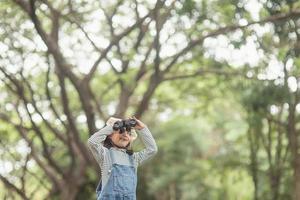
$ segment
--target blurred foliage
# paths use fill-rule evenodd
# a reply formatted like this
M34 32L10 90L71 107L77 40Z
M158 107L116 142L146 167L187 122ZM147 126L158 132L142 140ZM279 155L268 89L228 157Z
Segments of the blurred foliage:
M170 71L168 77L190 74L203 70L203 72L189 78L164 81L157 88L142 119L149 127L158 145L158 154L139 169L138 199L181 200L240 200L275 200L274 194L278 192L277 200L292 199L294 174L291 165L292 157L288 147L288 133L285 126L289 119L289 103L296 103L299 109L299 102L294 102L296 92L292 90L288 80L295 80L299 90L300 61L299 56L299 19L292 19L288 21L278 21L222 34L229 50L242 50L251 38L262 57L255 66L245 63L239 65L229 60L219 58L201 43L189 52ZM0 24L0 38L5 53L1 56L2 64L12 69L21 63L25 66L30 62L30 69L24 71L24 76L34 90L34 95L26 87L25 94L29 99L34 98L39 103L38 107L45 111L49 109L45 92L47 52L40 38L36 36L33 25L26 19L26 15L18 9L15 4L8 0L0 2L0 16L2 20ZM170 25L174 34L184 35L185 40L200 38L219 28L256 20L246 5L248 1L236 0L181 0L176 2L170 13ZM140 60L131 45L139 33L134 31L122 41L121 49L124 60L135 60L127 70L117 76L112 69L96 73L91 83L91 90L95 92L95 99L100 100L104 113L111 113L111 109L116 107L116 101L120 93L120 87L112 87L106 91L109 86L121 81L129 87L134 87L134 76L137 72ZM27 146L13 126L4 121L0 121L0 168L10 181L20 187L24 164L26 157ZM88 60L96 56L88 49L81 49L80 44L88 43L78 31L78 27L63 18L61 22L62 30L60 34L72 38L69 44L60 44L67 46L62 53L75 65L71 67L79 76L84 76L83 70L76 69L76 56L83 52ZM43 199L54 187L35 162L31 160L26 177L26 190L30 193L39 190L31 199ZM39 125L46 139L52 154L62 168L66 169L72 161L68 151L62 142L56 139L37 116L36 121ZM99 9L99 1L78 0L73 3L72 11L68 15L86 27ZM300 3L296 0L269 0L256 2L261 6L258 19L300 8ZM70 82L66 81L66 87L69 97L69 107L75 117L80 133L80 139L85 142L89 136L85 122L79 120L83 113L76 90ZM21 122L15 110L21 102L0 81L0 109L6 113L15 124ZM85 173L87 180L80 188L76 199L95 199L95 190L99 174L92 167L88 167ZM61 93L57 78L53 69L50 74L49 86L53 102L62 120L66 120L60 99ZM146 74L135 90L126 114L134 113L148 85L150 76ZM22 122L24 126L29 128L28 136L37 148L39 155L44 156L41 143L31 128L29 119L25 117ZM102 21L98 21L99 30L89 29L91 36L110 37L110 27ZM43 21L42 25L48 33L51 29L48 9L44 12L39 11L37 14ZM5 186L0 181L0 199L19 199L18 195L8 192ZM70 9L67 1L52 1L53 5L65 14ZM139 50L143 52L153 38L153 30L148 30ZM280 68L278 78L272 79L262 75L268 74L274 68ZM121 60L116 47L113 52L108 55L108 59ZM108 12L113 12L114 1L104 5ZM48 122L55 125L60 129L58 119L49 117ZM133 148L138 151L143 148L143 144L138 140ZM217 49L221 40L216 37L209 38L217 41L211 49ZM296 115L296 126L299 130L300 116L297 108ZM162 58L162 64L168 63L173 55ZM151 7L152 3L148 1L141 1L145 8ZM281 177L275 188L271 178ZM279 66L269 66L270 61L275 59ZM145 63L148 69L152 69L154 65L150 61ZM123 11L116 12L123 17L130 14ZM279 155L287 157L279 162L275 157ZM125 1L122 3L131 8L132 1ZM121 21L113 25L118 27L123 25ZM59 199L55 193L50 199ZM175 48L182 49L184 45L180 44ZM278 154L279 143L283 150ZM102 45L103 40L98 40L98 46ZM213 73L218 69L222 73ZM265 145L270 144L269 150Z

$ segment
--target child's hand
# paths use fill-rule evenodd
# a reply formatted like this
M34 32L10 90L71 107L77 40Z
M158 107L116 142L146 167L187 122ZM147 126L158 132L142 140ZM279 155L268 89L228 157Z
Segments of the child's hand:
M106 125L108 125L113 126L116 121L122 121L122 119L111 117L107 120Z
M139 120L134 116L128 118L131 119L135 119L137 122L136 126L134 128L138 130L140 130L144 128L145 127L147 126L143 123L143 122Z

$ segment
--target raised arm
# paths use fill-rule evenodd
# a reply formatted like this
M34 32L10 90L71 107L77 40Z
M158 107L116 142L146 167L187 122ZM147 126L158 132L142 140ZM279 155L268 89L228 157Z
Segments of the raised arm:
M144 163L147 160L152 157L157 153L158 149L155 141L150 131L146 125L145 127L137 131L141 139L145 146L146 147L142 150L136 153L135 154L136 161L137 161L139 165Z
M90 149L94 157L100 165L103 163L104 155L106 151L106 149L103 145L103 143L107 136L111 134L113 131L113 125L116 121L120 121L121 119L113 117L111 117L107 120L106 124L107 125L92 135L88 140L88 146Z
M88 146L90 149L94 157L100 165L103 161L105 150L105 146L104 148L103 143L107 136L111 134L113 131L113 129L111 125L107 125L92 135L88 140Z

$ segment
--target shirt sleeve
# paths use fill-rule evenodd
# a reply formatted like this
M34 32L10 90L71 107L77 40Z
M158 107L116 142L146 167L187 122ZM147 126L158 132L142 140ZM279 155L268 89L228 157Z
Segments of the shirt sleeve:
M144 163L147 160L152 157L157 153L158 149L155 141L150 131L147 126L142 129L137 131L141 139L145 146L145 148L144 149L140 151L135 153L135 158L137 162L139 165Z
M106 151L106 147L103 146L103 143L107 136L111 134L113 131L113 129L111 125L107 125L101 129L93 134L88 140L88 146L92 153L94 157L100 165L103 163L104 155Z

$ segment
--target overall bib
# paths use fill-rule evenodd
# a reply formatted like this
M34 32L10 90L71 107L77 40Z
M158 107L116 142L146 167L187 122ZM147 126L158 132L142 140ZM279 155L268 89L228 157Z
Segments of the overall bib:
M101 179L98 185L96 190L97 196L97 200L136 200L136 193L137 179L136 170L134 166L133 156L132 155L128 155L130 161L130 165L121 165L116 163L112 150L109 150L110 155L112 162L112 167L110 171L110 176L102 191L102 188Z

